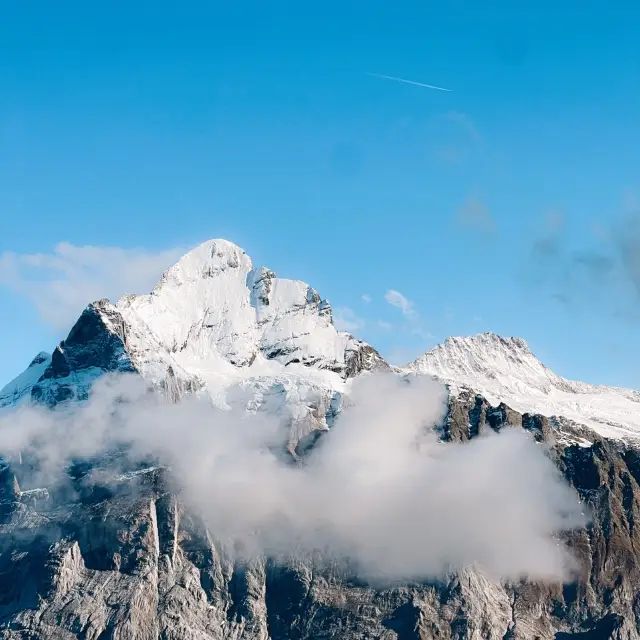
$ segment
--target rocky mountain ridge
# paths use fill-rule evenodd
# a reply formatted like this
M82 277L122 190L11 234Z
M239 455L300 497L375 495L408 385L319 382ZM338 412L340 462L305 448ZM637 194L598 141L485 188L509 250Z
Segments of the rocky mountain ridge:
M415 373L432 375L446 383L454 394L464 389L472 389L496 404L502 402L521 412L539 413L548 417L561 416L582 424L605 437L636 439L640 433L640 391L597 385L570 380L557 375L538 360L522 338L505 338L490 332L468 337L452 337L409 364L406 369Z
M447 447L467 442L487 431L522 428L549 449L549 454L593 517L588 527L567 534L569 544L580 561L580 574L569 584L505 583L472 568L445 576L441 580L389 585L372 585L344 569L301 556L278 562L266 557L245 565L232 559L200 516L184 502L163 465L108 459L80 461L67 470L68 483L54 487L30 487L30 462L24 458L5 460L0 471L0 638L15 639L254 639L377 638L405 640L444 639L598 639L635 640L640 638L640 540L637 525L640 514L640 452L620 429L601 435L591 425L594 409L563 415L564 407L593 406L593 397L615 398L610 414L598 404L599 415L613 424L638 404L633 392L568 383L540 365L523 341L483 334L467 339L451 339L400 372L401 376L433 375L450 385L448 412L437 432ZM349 392L350 380L363 372L389 367L372 347L333 328L330 305L304 283L276 278L267 268L255 268L244 252L230 243L216 240L200 246L167 272L150 296L127 296L114 305L106 300L91 304L52 355L39 354L25 371L0 392L5 412L30 400L50 406L85 398L95 380L108 372L136 372L175 402L187 393L204 394L221 408L236 404L257 411L276 400L276 411L291 410L289 449L295 458L304 457L327 432ZM542 401L556 393L572 394L574 405ZM535 410L525 411L516 406L529 396ZM632 434L634 416L621 426Z

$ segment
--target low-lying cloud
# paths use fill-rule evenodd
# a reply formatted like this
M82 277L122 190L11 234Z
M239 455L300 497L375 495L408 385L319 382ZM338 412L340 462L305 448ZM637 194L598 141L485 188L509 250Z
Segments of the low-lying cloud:
M216 538L240 545L246 554L288 555L294 549L303 554L319 551L338 562L348 557L365 577L390 579L435 578L453 569L475 564L502 578L562 579L573 567L572 558L553 534L585 524L580 503L541 448L521 430L507 429L460 446L438 442L433 427L442 421L446 407L446 389L427 378L413 378L410 384L397 376L380 374L355 379L350 396L352 401L302 464L292 464L283 451L287 434L278 418L268 413L213 409L209 403L192 397L169 405L157 393L150 393L140 378L131 376L107 377L97 383L89 400L81 408L50 411L31 407L0 417L2 455L21 453L41 461L41 471L49 483L71 459L94 456L124 444L133 458L154 455L170 467L185 500L202 513Z

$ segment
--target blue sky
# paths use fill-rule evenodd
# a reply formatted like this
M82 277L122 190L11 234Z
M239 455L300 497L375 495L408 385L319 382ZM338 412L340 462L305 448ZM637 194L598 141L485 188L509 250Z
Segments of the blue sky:
M568 0L562 3L452 2L447 4L331 1L313 6L301 2L165 3L3 3L0 27L0 288L1 382L17 374L40 349L52 350L84 293L117 297L125 286L141 286L176 250L216 236L230 239L282 276L304 279L330 299L345 324L396 361L416 356L445 337L488 330L524 337L542 360L563 376L640 388L638 323L640 272L640 237L631 217L638 207L640 184L640 8L631 3L581 3ZM382 79L367 73L396 76L452 89L448 93ZM412 304L410 312L388 302L390 289Z

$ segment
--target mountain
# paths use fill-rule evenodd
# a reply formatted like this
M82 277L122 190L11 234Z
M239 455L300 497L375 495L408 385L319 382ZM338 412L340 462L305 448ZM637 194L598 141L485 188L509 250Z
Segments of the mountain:
M30 399L52 407L62 401L86 398L94 380L107 372L136 372L177 400L185 392L205 393L220 407L236 400L258 408L269 400L276 405L293 395L301 399L297 406L304 409L314 398L329 406L338 402L347 380L361 372L389 367L373 347L334 327L330 304L304 282L279 278L266 267L254 267L244 250L225 240L216 239L199 245L166 271L150 295L126 295L115 304L105 299L87 306L65 340L56 347L51 356L40 354L27 370L0 391L0 408ZM291 446L319 425L309 414L309 426L299 425Z
M632 437L638 425L638 392L563 380L538 362L523 340L484 334L467 338L451 338L397 373L407 380L424 375L437 377L449 387L447 414L437 429L443 447L461 446L485 432L524 429L541 444L592 517L589 526L563 534L579 561L580 573L571 584L500 581L476 567L450 573L437 581L373 584L321 559L295 556L287 560L262 557L243 564L229 556L201 515L186 502L172 480L170 468L133 459L126 469L112 456L77 461L66 470L67 485L35 486L28 452L0 463L0 639L280 640L344 639L425 640L531 640L640 640L640 452ZM52 407L85 399L96 379L113 371L137 374L173 402L188 394L201 394L223 409L238 403L251 411L276 409L290 426L287 445L296 465L313 453L312 433L329 439L334 416L340 412L354 377L388 366L373 347L333 327L330 304L305 283L277 278L268 268L256 267L240 248L221 239L198 246L167 271L150 295L126 296L114 304L104 299L87 307L62 343L50 355L42 353L0 393L5 420L15 408L30 402ZM474 538L472 528L462 536Z
M521 413L538 413L548 417L561 416L587 426L604 437L637 438L640 433L640 392L634 390L595 385L568 380L557 375L540 362L521 338L504 338L490 332L468 337L451 337L405 367L412 372L432 375L445 382L454 394L463 389L473 389L495 404L503 402Z

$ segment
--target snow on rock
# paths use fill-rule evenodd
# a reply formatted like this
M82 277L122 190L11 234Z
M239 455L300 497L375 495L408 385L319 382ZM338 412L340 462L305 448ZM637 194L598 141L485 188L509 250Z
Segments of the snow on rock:
M161 281L149 295L123 297L116 306L130 330L127 336L127 347L143 366L149 358L144 355L151 335L154 339L153 351L161 350L172 358L182 369L205 375L231 374L237 367L248 367L259 361L274 360L284 366L296 363L333 371L342 376L348 371L350 353L365 346L346 333L338 332L333 324L330 306L318 293L303 282L277 278L273 272L263 267L254 269L250 258L238 247L224 240L215 240L203 244L187 254L165 273Z
M185 392L207 392L216 405L227 407L241 399L251 408L265 409L265 397L279 393L297 408L290 417L291 424L300 424L304 414L308 430L324 419L316 413L319 407L330 407L336 395L344 390L348 380L362 371L388 367L375 349L334 327L330 304L304 282L280 278L266 267L255 267L243 249L225 240L211 240L196 247L166 271L150 295L126 295L115 304L103 299L88 305L66 338L37 369L32 366L3 390L4 403L14 405L16 398L27 396L51 406L65 400L85 398L93 381L106 372L136 372L164 390L175 401ZM304 436L305 428L298 428L299 435Z
M13 406L23 402L29 398L33 387L41 377L51 362L51 355L45 352L40 352L31 362L25 370L0 390L0 408L4 407Z
M279 278L266 267L254 268L251 260L242 249L225 240L213 240L200 245L184 256L164 274L160 282L149 295L125 296L111 310L110 318L121 317L125 332L124 342L134 367L151 381L173 381L175 388L186 385L207 391L216 404L226 407L241 400L249 407L265 409L267 396L284 396L303 413L311 413L330 402L334 394L344 389L346 380L363 371L387 365L372 347L334 328L330 304L304 282Z
M453 394L463 389L471 389L494 404L504 403L516 411L563 417L589 427L606 437L636 438L640 436L640 391L595 385L568 380L557 375L538 360L525 341L519 338L505 338L490 332L468 337L452 337L409 364L406 369L415 373L433 375L447 384Z

